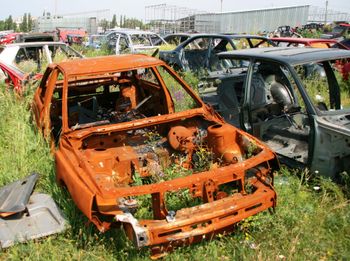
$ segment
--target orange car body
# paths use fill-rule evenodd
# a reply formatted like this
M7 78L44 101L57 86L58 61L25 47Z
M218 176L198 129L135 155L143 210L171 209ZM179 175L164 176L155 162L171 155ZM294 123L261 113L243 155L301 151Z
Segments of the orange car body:
M232 231L234 223L276 205L276 194L273 188L273 173L279 166L276 155L260 141L245 132L225 123L221 117L203 102L179 76L163 62L155 58L142 55L123 55L67 61L49 66L34 97L33 108L37 125L47 137L51 137L53 151L55 155L57 180L66 186L79 209L103 232L118 223L123 225L129 238L138 246L151 246L154 254L161 253L176 246L196 242L219 232ZM198 199L201 203L178 209L170 205L168 194L186 191L190 200ZM149 196L149 208L152 218L138 218L137 212L144 195ZM210 167L199 169L198 163L203 150L213 158ZM168 178L165 170L170 165L176 174L186 169L187 175ZM184 110L179 107L181 99L185 102L191 100L190 107ZM130 101L127 106L119 107L125 100Z

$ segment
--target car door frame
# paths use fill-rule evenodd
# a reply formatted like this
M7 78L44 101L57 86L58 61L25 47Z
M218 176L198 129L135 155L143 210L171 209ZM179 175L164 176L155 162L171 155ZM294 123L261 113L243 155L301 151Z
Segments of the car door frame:
M251 85L254 66L256 62L271 62L286 67L289 71L296 85L298 91L302 99L305 106L306 113L309 120L310 128L309 138L308 155L307 163L304 164L296 160L294 160L280 154L278 154L281 159L282 157L282 162L284 162L288 165L292 165L301 168L312 165L312 160L314 155L315 133L315 119L316 111L307 93L302 84L302 83L293 67L286 63L282 63L278 61L271 60L258 58L253 58L249 59L249 63L250 62L247 73L247 77L245 81L244 88L244 98L243 103L241 107L239 119L241 129L251 134L253 133L252 122L251 99ZM246 122L247 118L249 122Z

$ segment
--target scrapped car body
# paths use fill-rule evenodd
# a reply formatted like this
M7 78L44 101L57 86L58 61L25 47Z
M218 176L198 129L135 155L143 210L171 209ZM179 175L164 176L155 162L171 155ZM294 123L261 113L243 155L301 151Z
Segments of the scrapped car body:
M332 48L337 48L341 49L350 50L350 39L345 39L333 45Z
M193 34L187 33L175 33L173 34L169 34L165 36L163 38L168 44L177 46L181 43L185 41L190 38ZM165 43L161 43L159 44L163 44Z
M5 63L0 62L0 82L12 87L17 91L21 90L22 86L23 83L26 78L26 74L21 71L18 69L10 65L6 65Z
M262 36L248 35L203 34L195 34L187 40L179 44L174 50L168 51L159 51L159 58L175 68L176 69L184 70L201 71L206 70L210 72L216 72L225 70L218 61L217 53L238 49L274 46L274 43L267 38Z
M89 35L88 40L85 44L86 47L94 49L101 49L102 45L107 43L106 36L107 35L97 34L92 34L94 35Z
M58 40L57 34L55 33L21 33L16 36L16 43L33 42L57 42Z
M283 37L276 37L272 38L269 38L279 47L303 47L324 48L330 48L334 45L338 43L336 40L332 39L327 39L307 38L303 38Z
M38 72L46 68L45 66L54 62L62 61L67 59L71 59L82 58L83 56L79 53L64 43L60 42L30 42L26 43L19 43L9 44L2 47L3 48L0 54L0 61L4 62L4 63L18 67L22 63L33 62L35 66L34 71L26 71L27 73Z
M8 33L10 34L6 34L0 37L0 45L4 45L9 44L15 42L16 38L19 33Z
M130 29L126 29L120 28L122 29L114 29L107 33L106 36L107 43L113 54L130 54L141 53L150 51L153 52L157 50L159 45L167 44L162 37L157 34L152 32L139 30Z
M327 49L309 48L288 48L277 47L234 51L220 54L220 58L231 61L232 66L226 76L222 76L220 85L218 89L218 110L230 123L247 131L265 142L281 156L281 160L291 166L298 167L309 167L311 173L338 179L340 173L350 171L350 108L349 95L341 90L338 82L340 71L350 64L350 51L331 48Z
M332 32L321 34L321 38L328 39L335 39L342 40L345 38L347 38L350 33L350 24L346 23L338 23L332 30Z
M275 154L256 138L224 122L222 118L202 102L182 79L163 62L153 57L138 54L102 57L63 62L49 66L34 97L33 108L37 124L45 136L50 137L55 155L57 180L66 186L79 209L103 232L116 224L122 224L128 236L138 247L151 246L154 256L174 247L210 238L215 233L233 230L234 223L276 205L276 194L273 188L273 173L279 166Z

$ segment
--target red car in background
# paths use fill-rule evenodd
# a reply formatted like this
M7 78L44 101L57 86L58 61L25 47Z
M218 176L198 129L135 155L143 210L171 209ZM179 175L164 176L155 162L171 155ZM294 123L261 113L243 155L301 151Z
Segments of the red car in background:
M21 71L13 66L0 62L0 83L4 83L8 85L12 85L16 91L19 91L21 88L22 83L26 78L26 74Z
M16 36L20 33L11 33L6 35L5 35L0 38L0 45L9 44L15 42L16 38Z
M23 85L29 80L39 80L44 76L40 73L34 74L34 75L22 72L22 71L15 67L11 65L6 64L2 62L0 62L0 83L4 83L8 86L13 88L17 93L21 93L23 90Z
M304 47L325 48L329 48L338 43L339 42L333 39L327 39L307 38L299 38L287 37L283 37L277 38L279 37L275 37L273 38L269 38L279 47ZM340 44L341 47L337 47L342 49L346 49L344 45L344 48L341 48L343 44Z

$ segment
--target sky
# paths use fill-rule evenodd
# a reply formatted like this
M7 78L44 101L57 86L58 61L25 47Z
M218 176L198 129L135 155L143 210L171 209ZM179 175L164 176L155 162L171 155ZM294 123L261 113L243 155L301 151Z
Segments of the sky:
M7 18L10 14L15 18L29 12L33 16L41 16L44 10L55 14L55 10L59 14L68 14L99 10L110 9L105 14L110 20L114 13L119 17L121 14L131 18L145 19L145 6L163 4L174 5L202 11L213 12L220 12L221 4L221 0L133 0L93 0L29 0L0 0L0 20ZM223 12L276 7L282 7L294 5L311 5L321 7L325 7L327 1L323 0L269 0L265 1L261 0L251 0L247 1L235 0L222 0L222 10ZM328 9L350 13L350 0L328 0Z

